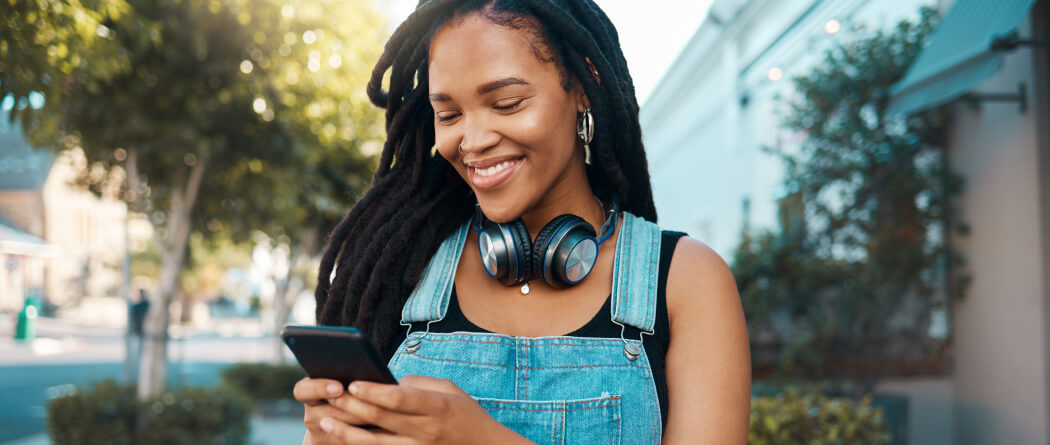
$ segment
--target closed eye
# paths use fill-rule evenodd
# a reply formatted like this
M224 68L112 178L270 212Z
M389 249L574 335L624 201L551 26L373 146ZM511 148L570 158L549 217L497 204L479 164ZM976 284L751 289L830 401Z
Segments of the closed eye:
M444 123L450 122L454 119L460 115L454 112L439 112L435 114L439 122Z
M514 110L524 102L525 98L514 98L496 102L493 106L494 110L506 112Z

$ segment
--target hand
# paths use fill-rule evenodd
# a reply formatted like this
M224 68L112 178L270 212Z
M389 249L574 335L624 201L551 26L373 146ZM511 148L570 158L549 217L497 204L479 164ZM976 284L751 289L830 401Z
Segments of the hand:
M341 439L329 434L321 428L320 421L324 418L336 419L344 424L363 425L367 423L329 404L328 400L334 400L345 394L345 389L340 382L334 380L305 378L296 383L293 392L295 399L303 403L305 408L304 422L307 432L303 443L317 445L346 443Z
M405 376L397 385L358 381L350 384L349 393L330 401L331 405L351 417L351 422L335 416L322 418L318 424L324 433L343 439L342 443L365 444L447 444L494 443L531 443L496 421L469 395L450 381L419 376ZM384 431L370 430L355 426L363 424L379 426Z

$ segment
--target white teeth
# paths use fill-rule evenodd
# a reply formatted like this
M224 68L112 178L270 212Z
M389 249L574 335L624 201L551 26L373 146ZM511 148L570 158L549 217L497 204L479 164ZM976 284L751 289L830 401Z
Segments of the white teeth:
M473 168L476 174L482 177L488 177L493 175L513 165L517 161L505 161L505 162L498 164L488 168L483 169Z

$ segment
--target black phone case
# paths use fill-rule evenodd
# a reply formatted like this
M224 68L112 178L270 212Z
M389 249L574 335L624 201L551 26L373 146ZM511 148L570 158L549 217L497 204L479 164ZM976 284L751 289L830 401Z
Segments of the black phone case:
M281 331L282 340L293 353L310 378L324 378L340 381L345 388L351 381L360 380L392 384L396 384L396 380L371 344L360 331L353 327L307 326L287 325Z

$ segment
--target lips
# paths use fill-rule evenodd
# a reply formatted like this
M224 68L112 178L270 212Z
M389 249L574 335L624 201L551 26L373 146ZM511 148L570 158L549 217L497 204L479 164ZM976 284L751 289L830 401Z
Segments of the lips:
M478 189L482 190L495 188L507 181L510 177L522 164L524 157L503 157L480 161L467 163L469 175L472 184Z

